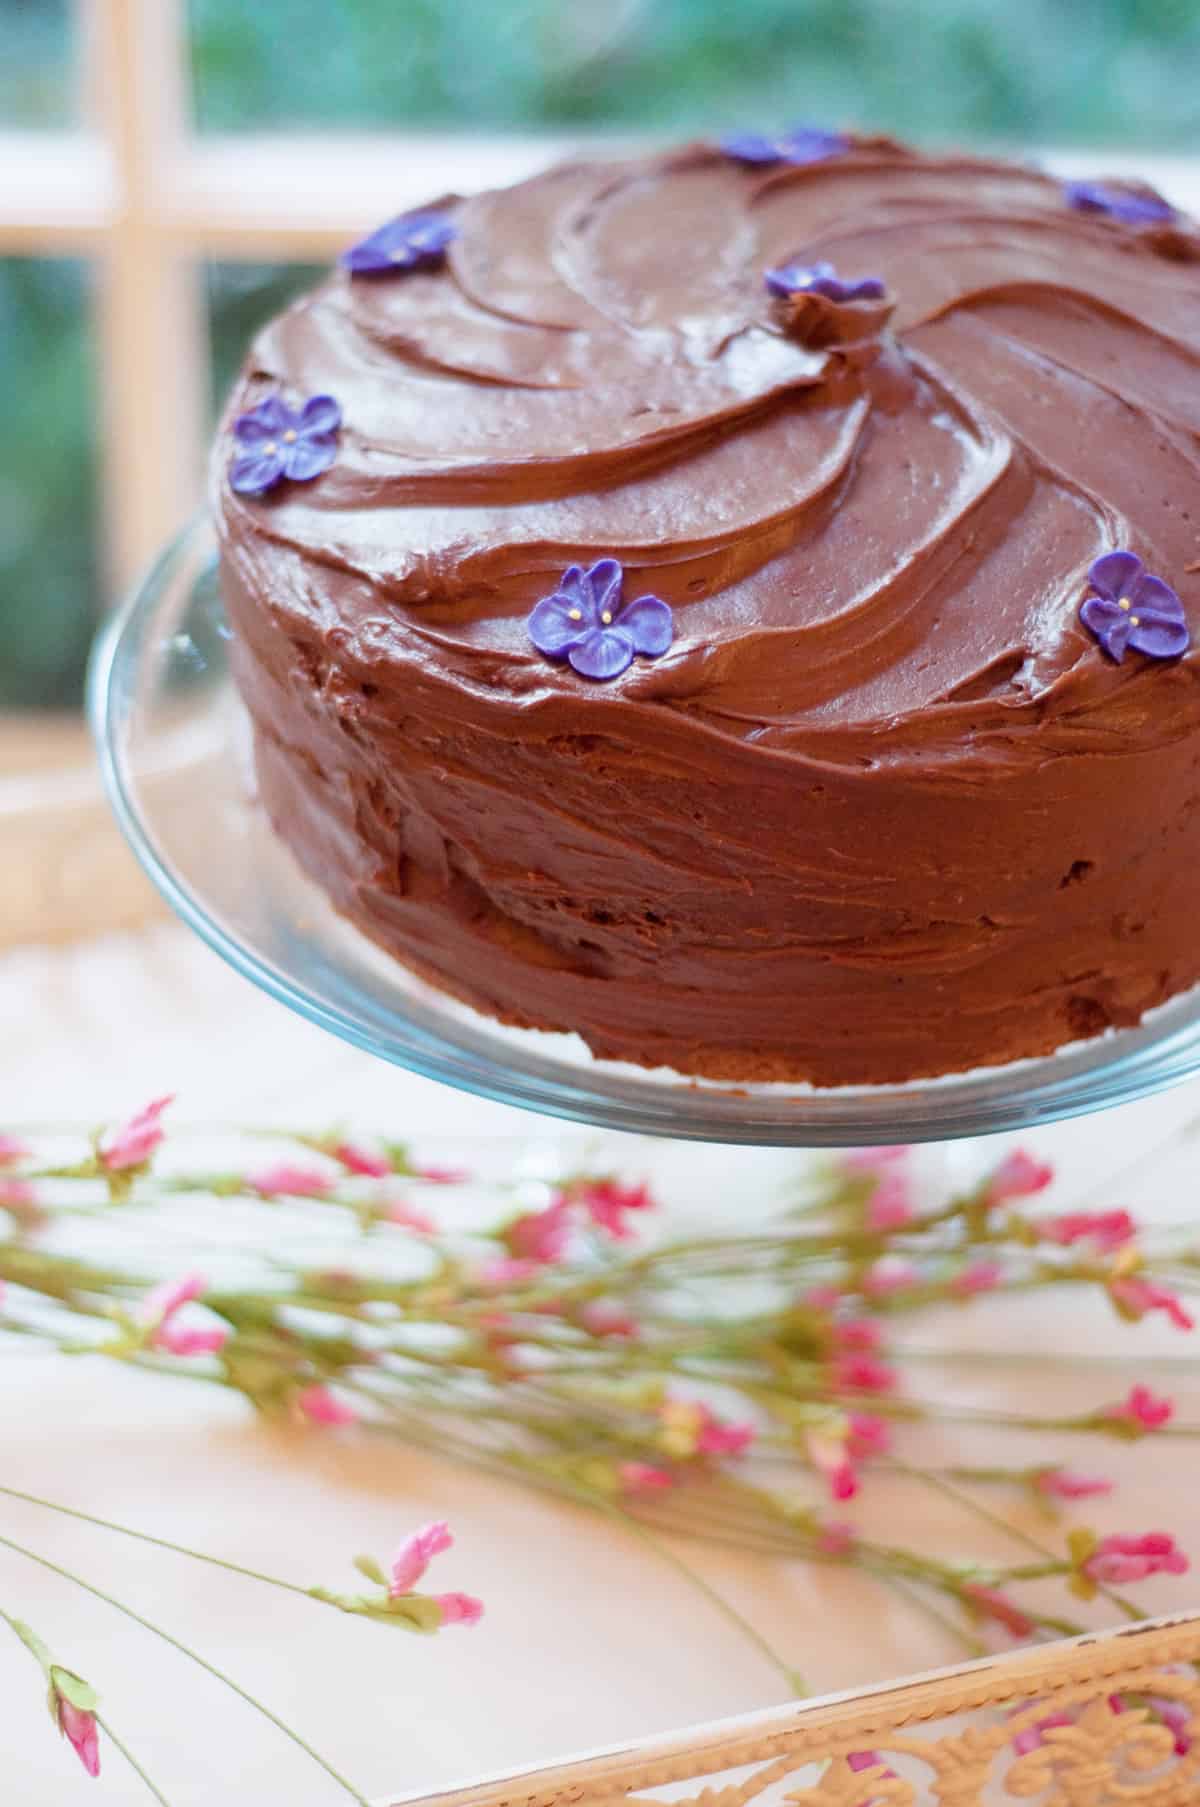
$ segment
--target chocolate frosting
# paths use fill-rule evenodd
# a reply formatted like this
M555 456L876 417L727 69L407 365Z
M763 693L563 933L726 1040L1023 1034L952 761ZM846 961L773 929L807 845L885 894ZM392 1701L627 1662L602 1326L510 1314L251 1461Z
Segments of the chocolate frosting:
M400 959L507 1022L580 1031L597 1054L723 1077L894 1081L1029 1055L1125 1022L1200 976L1195 870L1200 853L1200 699L1195 652L1174 663L1108 659L1078 621L1090 562L1127 547L1176 588L1197 627L1200 244L1187 222L1138 228L1068 207L1059 184L1035 170L862 140L819 165L748 168L701 144L635 162L569 164L509 190L441 201L460 228L442 267L365 279L339 273L259 335L217 444L214 484L238 680L254 721L261 792L277 828L340 909ZM532 647L527 616L569 565L614 555L626 566L626 596L655 593L674 609L673 646L609 683L591 683ZM292 401L331 392L345 416L336 464L317 480L244 499L226 484L231 418L276 389ZM857 331L770 297L762 272L794 257L885 280L889 297Z

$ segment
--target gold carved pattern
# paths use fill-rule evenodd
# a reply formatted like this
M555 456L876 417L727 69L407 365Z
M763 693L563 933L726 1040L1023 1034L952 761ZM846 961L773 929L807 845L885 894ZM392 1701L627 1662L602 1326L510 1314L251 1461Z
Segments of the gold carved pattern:
M880 1807L1095 1807L1196 1807L1200 1800L1200 1613L1045 1646L827 1701L816 1701L704 1727L678 1737L436 1796L436 1807L666 1807L653 1791L670 1786L674 1807ZM1162 1703L1170 1703L1181 1723L1170 1727L1161 1717ZM1178 1729L1188 1749L1176 1749Z

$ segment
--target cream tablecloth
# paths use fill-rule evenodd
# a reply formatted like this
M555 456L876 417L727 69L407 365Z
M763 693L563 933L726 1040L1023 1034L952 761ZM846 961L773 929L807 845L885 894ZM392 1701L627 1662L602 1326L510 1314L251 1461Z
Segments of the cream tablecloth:
M0 1470L20 1486L294 1578L340 1585L357 1550L387 1551L405 1529L436 1514L454 1521L459 1547L444 1563L445 1583L485 1595L489 1611L480 1629L427 1642L355 1621L37 1511L0 1504L0 1531L83 1571L220 1663L380 1799L768 1704L784 1697L771 1667L674 1570L610 1524L356 1432L300 1435L258 1425L235 1398L106 1366L19 1354L0 1369ZM105 1117L173 1087L180 1120L334 1121L448 1137L589 1138L591 1134L466 1098L372 1062L283 1013L177 928L143 937L0 959L0 1121ZM184 1660L56 1579L0 1551L0 1604L33 1622L58 1655L95 1681L107 1712L176 1807L321 1807L340 1798L325 1777ZM946 1661L953 1654L935 1632L855 1578L683 1543L677 1547L824 1690ZM1196 1153L1178 1134L1200 1106L1194 1087L1032 1138L1060 1162L1064 1202L1102 1186L1107 1202L1194 1216ZM1093 1373L1054 1364L1054 1351L1120 1355L1135 1345L1097 1306L1031 1304L1017 1322L981 1311L949 1316L941 1333L948 1351L965 1345L1046 1351L1046 1367L947 1365L941 1383L967 1398L1089 1405L1128 1384L1122 1366ZM38 1673L14 1641L0 1639L0 1800L10 1807L58 1807L89 1787L44 1721ZM747 1210L791 1168L797 1156L606 1140L606 1155L652 1173L672 1208L690 1216ZM1124 1483L1096 1520L1135 1529L1163 1522L1200 1553L1199 1467L1186 1444L1087 1449ZM979 1534L924 1495L880 1483L868 1493L862 1521L980 1550ZM1200 1387L1182 1339L1142 1329L1135 1346L1173 1361L1157 1376L1200 1421ZM88 1798L105 1807L146 1799L112 1753ZM1163 1611L1195 1601L1187 1580L1145 1593ZM981 1446L928 1434L928 1446L979 1455ZM979 1149L949 1151L950 1161L977 1161Z

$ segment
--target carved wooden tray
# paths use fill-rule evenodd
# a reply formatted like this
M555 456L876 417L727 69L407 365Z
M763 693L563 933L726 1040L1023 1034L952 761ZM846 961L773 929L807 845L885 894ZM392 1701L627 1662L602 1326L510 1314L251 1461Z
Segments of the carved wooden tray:
M421 1801L433 1807L703 1807L1002 1807L1019 1800L1041 1807L1197 1807L1200 1790L1200 1612L1066 1640L929 1674L702 1726L665 1740L652 1740L423 1797L390 1797L388 1807ZM1165 1704L1179 1715L1171 1726L1159 1717Z

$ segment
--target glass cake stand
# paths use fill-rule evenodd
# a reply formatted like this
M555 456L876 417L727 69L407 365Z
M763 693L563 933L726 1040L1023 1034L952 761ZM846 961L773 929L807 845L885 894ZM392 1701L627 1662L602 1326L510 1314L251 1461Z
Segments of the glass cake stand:
M1136 1029L1114 1032L1046 1058L909 1085L820 1089L796 1085L731 1085L595 1060L576 1036L505 1029L416 979L353 929L300 872L255 803L245 719L232 685L211 526L198 519L170 545L97 642L90 677L90 711L108 796L133 851L162 894L188 925L237 970L307 1019L377 1056L470 1093L610 1129L731 1144L808 1147L957 1139L1020 1128L1129 1101L1200 1072L1200 992L1162 1007Z

